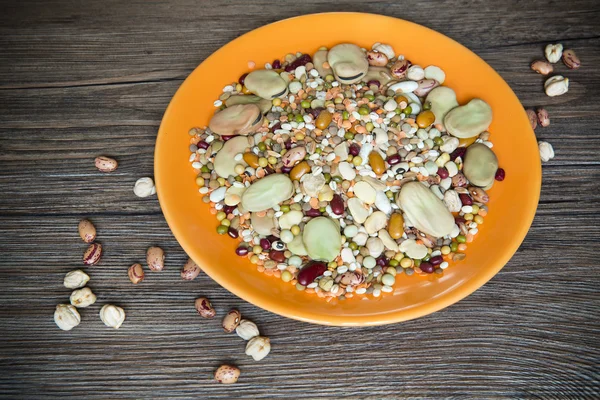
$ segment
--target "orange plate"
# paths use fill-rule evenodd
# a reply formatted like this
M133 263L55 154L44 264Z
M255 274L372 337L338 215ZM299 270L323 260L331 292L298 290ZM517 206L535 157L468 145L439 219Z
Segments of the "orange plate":
M260 307L287 317L319 324L350 326L386 324L420 317L444 308L462 299L486 283L505 265L518 248L532 223L538 202L541 183L541 167L535 138L519 100L499 75L479 57L458 43L432 30L403 20L377 15L357 13L326 13L297 17L274 23L252 31L229 43L205 60L182 84L167 109L160 127L155 151L155 174L160 203L169 226L183 248L211 278L238 296ZM506 170L506 179L490 191L489 213L475 241L469 246L466 260L451 265L442 276L434 275L424 277L399 275L393 293L388 293L379 298L356 298L328 303L316 296L300 292L292 285L260 273L247 259L236 256L234 250L239 242L216 234L217 221L202 201L195 182L195 175L188 161L189 129L195 126L205 126L215 109L213 102L222 92L222 88L249 70L246 62L253 60L260 69L265 63L297 51L313 54L321 45L330 47L341 42L350 42L368 48L375 42L387 43L414 63L424 66L439 65L446 73L446 85L455 90L461 104L477 96L490 104L495 115L490 131L500 166Z

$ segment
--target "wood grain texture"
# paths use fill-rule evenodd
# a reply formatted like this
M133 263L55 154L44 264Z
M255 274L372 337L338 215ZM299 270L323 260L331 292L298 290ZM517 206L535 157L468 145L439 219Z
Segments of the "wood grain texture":
M2 2L0 6L0 354L0 397L9 399L82 398L361 398L516 398L575 399L600 397L599 275L596 271L600 232L600 24L600 6L593 0L486 2L468 0L383 2L347 1L338 2L206 1L128 1L77 2L57 1ZM540 205L530 233L508 265L482 289L452 307L420 319L386 327L353 329L313 326L274 315L237 299L203 274L195 282L182 282L178 272L186 257L166 225L156 198L137 199L131 191L136 178L152 174L155 135L165 108L181 82L204 58L235 37L264 24L295 15L338 10L379 13L404 18L440 31L474 50L503 76L526 106L547 106L553 123L536 134L554 145L556 158L544 166ZM78 267L85 246L77 236L77 221L84 216L94 220L106 252L101 264L89 270L99 303L114 302L126 308L127 320L118 332L104 327L98 317L99 306L82 309L82 325L68 333L57 330L52 317L55 304L68 301L69 291L62 286L63 274ZM199 320L192 303L199 294L209 297L221 315L234 306L260 326L262 332L271 338L274 347L268 358L258 363L243 355L244 341L221 331L219 320ZM559 41L575 49L582 60L581 70L568 72L572 83L568 95L551 99L542 94L542 78L529 71L528 62L540 57L545 43ZM128 265L143 260L146 247L158 244L167 251L167 268L134 288L125 276ZM238 364L243 372L239 383L231 388L213 383L212 372L223 361ZM108 175L96 173L92 158L106 152L120 159L119 171Z

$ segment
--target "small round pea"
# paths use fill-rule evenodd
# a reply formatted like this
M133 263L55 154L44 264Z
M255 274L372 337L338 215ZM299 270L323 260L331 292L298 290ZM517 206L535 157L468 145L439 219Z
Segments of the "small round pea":
M445 255L449 254L451 252L451 248L448 246L442 246L441 251L442 254Z
M296 114L294 118L297 123L305 122L304 121L303 116L300 114ZM305 102L306 101L301 102L304 104ZM308 107L304 107L304 105L303 104L303 107L306 108ZM309 101L309 105L310 107L310 103Z
M440 146L444 143L443 139L442 138L438 136L433 139L435 145Z
M472 206L472 214L474 215L478 214L479 209L480 209L478 205L474 204Z
M302 210L302 206L298 203L294 203L290 205L290 209L296 211L300 211Z
M341 104L343 101L343 99L339 97L336 97L334 100L334 104Z
M344 190L348 190L351 185L350 181L346 181L346 180L342 182L341 185Z
M468 213L463 216L463 217L466 221L470 221L473 220L474 216L472 213Z
M261 157L258 161L259 166L264 168L268 165L268 161L267 158Z
M253 253L258 254L260 254L263 250L261 246L259 245L254 245L252 249Z
M330 173L324 173L324 177L327 184L328 183L331 181L331 177L332 178Z
M349 248L353 250L353 251L358 250L358 244L354 242L350 242L349 244Z
M399 265L399 261L395 259L391 259L389 262L389 264L391 267L395 267Z
M345 110L342 112L342 116L344 120L347 120L348 119L350 114L349 113L349 112Z
M224 186L226 181L225 178L219 177L217 180L217 181L220 186Z
M315 149L315 153L320 154L322 153L322 149L318 147Z
M460 243L466 243L466 237L463 235L458 235L456 238L457 242Z
M415 259L413 260L414 262L415 267L419 267L421 263L421 260L419 259Z
M266 151L267 147L265 143L263 142L259 142L257 145L258 148L260 152Z
M375 96L371 94L368 94L363 97L367 98L370 102L371 100L371 102L375 100Z
M259 260L259 257L256 255L252 255L250 258L250 262L254 264L257 264Z
M400 262L400 266L403 268L410 268L412 265L412 261L410 258L406 257L407 258L403 258Z
M301 231L299 226L297 225L293 225L290 230L294 236L298 236L299 235Z
M306 136L302 133L299 132L295 134L296 141L297 140L303 140L305 137Z
M201 187L203 187L205 183L205 179L201 177L197 177L196 180L196 184Z
M369 133L370 132L373 131L374 128L374 124L372 122L368 122L365 126L365 127Z
M289 212L290 210L290 205L285 204L280 206L280 211L281 211L285 213Z
M483 224L484 220L485 219L481 216L479 215L475 215L477 216L474 216L474 222L475 222L479 225Z
M394 197L394 193L390 191L386 191L385 193L387 198L388 196L388 199L393 199Z
M223 225L219 225L216 230L218 234L223 235L227 233L228 229L228 227Z
M387 273L382 276L382 280L381 282L385 285L390 286L394 285L395 281L395 277L391 274Z
M388 274L392 274L390 275L396 276L397 272L397 269L394 267L389 267L386 269L386 273Z
M456 252L458 249L458 243L456 242L452 242L450 245L451 250L452 252Z
M310 106L310 101L306 100L303 100L301 103L301 107L304 108L309 108Z
M281 274L281 280L285 282L288 282L292 280L293 278L293 274L287 270L284 270Z
M221 225L228 227L230 226L231 222L229 219L224 219L221 221Z
M407 106L402 112L406 114L406 115L410 115L412 112L412 108L411 106Z
M370 113L370 109L367 107L361 106L358 111L359 114L362 115L368 115Z
M326 207L320 207L319 210L322 214L323 213L326 211Z
M283 101L279 98L276 98L272 100L273 107L274 106L280 106L282 102Z
M267 160L269 164L273 165L277 163L277 158L273 156L269 156Z
M430 110L431 108L431 102L425 102L423 105L423 110Z
M224 220L227 216L227 214L225 212L221 211L219 211L216 215L217 220L220 221Z
M336 176L338 175L334 176L333 176L332 180L337 183L341 183L343 180L344 179L340 176Z
M325 78L325 81L328 82L332 82L336 79L335 78L332 74L328 74Z
M352 163L356 166L357 166L361 165L362 161L362 158L359 156L355 156L352 161Z
M425 256L422 260L424 262L425 262L429 261L431 257L430 256L429 254Z
M239 175L243 174L245 170L245 167L243 165L239 164L237 164L234 168L234 172Z
M344 134L344 138L348 140L353 140L354 138L354 134L351 132L347 132Z
M201 172L204 173L209 173L210 171L211 170L207 167L209 166L203 165L201 168Z

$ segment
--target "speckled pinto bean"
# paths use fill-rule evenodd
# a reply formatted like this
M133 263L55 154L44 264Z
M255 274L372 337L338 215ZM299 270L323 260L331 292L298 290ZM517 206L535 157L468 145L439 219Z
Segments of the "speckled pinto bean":
M201 271L200 267L190 258L188 260L182 268L181 273L181 275L182 279L187 280L193 280L198 276Z
M112 172L116 170L118 166L118 162L114 159L109 157L104 156L100 156L95 159L95 165L98 170L102 172Z
M160 247L150 247L147 251L147 263L149 268L153 271L162 271L164 268L164 261L165 257L164 252Z
M101 257L102 253L102 245L98 243L93 243L88 247L84 253L83 258L83 263L87 265L94 265L98 263Z
M96 236L96 229L92 223L88 219L84 219L79 222L78 228L79 234L82 239L85 243L91 243L95 240Z

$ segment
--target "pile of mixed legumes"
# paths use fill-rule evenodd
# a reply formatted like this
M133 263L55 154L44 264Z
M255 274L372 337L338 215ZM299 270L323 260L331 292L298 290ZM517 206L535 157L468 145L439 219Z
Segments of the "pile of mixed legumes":
M504 180L504 171L499 168L487 130L492 120L492 110L484 100L474 99L460 106L453 90L443 85L446 75L439 67L414 65L402 56L396 56L391 46L377 42L369 52L353 44L340 44L329 49L321 48L314 54L290 54L258 69L249 61L251 71L224 88L221 96L214 104L218 109L205 128L191 128L190 162L198 174L196 184L219 221L216 232L243 240L235 252L249 259L259 270L328 300L370 294L376 297L392 291L397 275L441 274L451 263L464 259L467 246L474 238L487 213L488 190L496 180Z

